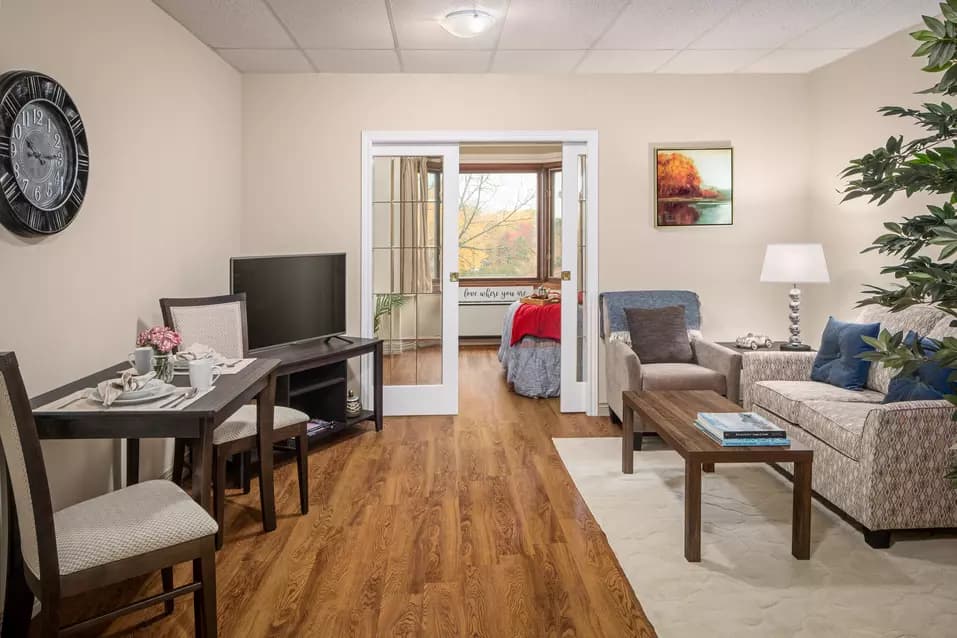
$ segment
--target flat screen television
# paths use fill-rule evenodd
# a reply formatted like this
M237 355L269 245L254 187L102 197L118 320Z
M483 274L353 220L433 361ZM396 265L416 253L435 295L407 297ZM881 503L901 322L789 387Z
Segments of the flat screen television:
M246 293L247 325L250 348L261 348L343 334L346 329L346 254L313 254L280 256L231 258L231 285L232 293Z

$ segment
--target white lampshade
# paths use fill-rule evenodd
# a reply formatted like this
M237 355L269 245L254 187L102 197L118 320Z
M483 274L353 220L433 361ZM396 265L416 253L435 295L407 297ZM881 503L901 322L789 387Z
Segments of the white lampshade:
M491 27L494 21L494 16L487 12L476 8L454 11L447 14L441 21L442 27L451 34L460 38L469 38L477 36L486 31Z
M805 244L790 243L786 244L768 244L760 278L760 282L801 283L829 283L829 277L822 244Z

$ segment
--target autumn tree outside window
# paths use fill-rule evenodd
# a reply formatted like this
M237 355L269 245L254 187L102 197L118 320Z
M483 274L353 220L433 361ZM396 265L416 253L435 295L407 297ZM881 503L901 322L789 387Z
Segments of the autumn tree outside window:
M555 184L560 185L560 165L464 165L460 168L458 226L460 280L473 284L537 283L554 277L555 251L553 247L556 235L560 245L560 224L556 230L556 220L552 210L557 199L551 191Z

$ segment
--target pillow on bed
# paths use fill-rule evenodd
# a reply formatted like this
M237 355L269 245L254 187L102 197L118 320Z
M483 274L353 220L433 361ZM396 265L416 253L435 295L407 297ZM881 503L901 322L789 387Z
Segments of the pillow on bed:
M691 363L694 359L687 328L684 306L668 306L654 309L634 308L625 308L624 312L631 337L631 346L642 363Z

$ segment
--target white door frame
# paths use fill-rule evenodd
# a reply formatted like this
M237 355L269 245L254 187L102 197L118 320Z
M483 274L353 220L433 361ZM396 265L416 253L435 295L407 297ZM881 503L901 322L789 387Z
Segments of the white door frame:
M373 146L386 144L410 146L473 143L585 143L587 160L586 209L586 231L588 239L586 247L586 343L588 396L586 414L598 416L598 263L599 245L598 236L599 198L598 180L599 168L599 138L597 130L425 130L421 131L363 131L361 135L362 156L361 179L360 330L363 337L373 337L373 317L372 292L373 288L372 255L373 238L372 219L372 170ZM362 366L362 396L371 398L371 366Z

